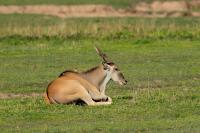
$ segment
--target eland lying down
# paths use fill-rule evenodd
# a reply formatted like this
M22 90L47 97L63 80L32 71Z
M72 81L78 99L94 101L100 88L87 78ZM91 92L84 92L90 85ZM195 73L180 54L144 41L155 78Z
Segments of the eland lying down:
M112 103L112 99L109 97L105 95L106 86L109 81L112 80L120 84L121 85L125 85L127 82L124 77L123 75L115 64L110 60L108 58L99 48L95 47L95 48L97 52L103 60L102 64L87 71L79 73L75 71L65 71L62 73L60 75L57 79L51 82L48 86L46 90L45 97L46 102L50 104L63 104L76 103L77 101L81 101L87 104L88 105L108 105Z

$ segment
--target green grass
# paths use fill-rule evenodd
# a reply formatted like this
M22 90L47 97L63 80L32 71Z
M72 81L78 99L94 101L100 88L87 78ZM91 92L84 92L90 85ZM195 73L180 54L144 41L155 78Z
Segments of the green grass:
M81 71L85 70L101 63L100 59L93 48L94 44L98 44L120 68L129 82L126 86L119 86L112 81L107 88L107 94L113 98L113 104L109 106L92 107L69 105L55 105L47 106L41 97L32 98L0 99L0 126L1 132L107 132L177 132L189 132L196 133L200 132L200 65L200 47L198 18L161 19L125 18L117 18L69 19L61 19L45 16L29 15L1 15L0 18L0 77L0 93L30 93L35 92L40 93L44 92L46 87L50 81L56 78L63 70L76 68ZM94 34L92 26L100 27ZM57 29L60 25L64 25L64 28Z
M45 4L46 6L46 4L61 5L72 5L89 4L101 4L110 5L117 8L126 8L132 5L136 4L141 1L139 0L0 0L0 5L41 5ZM147 2L149 3L153 1L154 0L143 0L143 2ZM166 1L164 0L157 0L160 1ZM170 1L174 1L172 0L167 0ZM181 1L183 0L179 0L177 1Z
M44 5L48 4L61 5L72 5L89 4L102 4L111 5L115 7L126 7L133 3L133 2L137 2L139 0L133 0L135 1L131 0L77 0L79 1L73 0L46 0L40 1L42 0L33 0L35 1L29 0L10 0L4 1L6 0L0 0L0 4L3 5L39 5L46 4Z
M182 92L177 90L172 89L164 90L155 89L149 91L148 95L145 90L138 90L135 99L129 99L117 97L114 98L114 104L110 106L92 107L83 107L71 105L66 106L60 105L46 106L41 98L35 99L2 100L1 101L1 106L4 108L0 110L1 122L1 131L6 132L135 132L195 132L199 132L199 125L200 121L199 112L199 95L195 92L199 92L199 89L194 89ZM193 95L194 91L196 94L196 96Z
M13 14L15 15L0 15L0 37L4 40L11 37L38 38L44 38L42 37L50 38L52 37L57 38L80 39L115 39L126 39L130 38L135 39L140 39L144 42L150 39L161 39L165 38L172 39L200 39L200 18L165 18L161 19L135 18L76 18L62 19L54 17L38 15L19 15Z

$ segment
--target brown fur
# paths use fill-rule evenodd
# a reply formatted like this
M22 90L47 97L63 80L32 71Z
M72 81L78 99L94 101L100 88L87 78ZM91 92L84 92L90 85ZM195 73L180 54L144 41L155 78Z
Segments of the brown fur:
M57 103L66 104L71 103L74 101L81 100L85 102L85 103L89 105L93 105L110 104L109 102L103 102L96 104L95 104L94 100L97 101L102 100L106 100L109 98L106 96L101 94L95 86L90 83L85 79L81 77L79 73L69 72L69 71L63 75L50 83L47 89L46 96L45 94L45 99L46 103L50 104L51 103Z
M63 72L58 76L60 77L66 75L68 73L77 73L78 75L78 72L71 70L67 70Z

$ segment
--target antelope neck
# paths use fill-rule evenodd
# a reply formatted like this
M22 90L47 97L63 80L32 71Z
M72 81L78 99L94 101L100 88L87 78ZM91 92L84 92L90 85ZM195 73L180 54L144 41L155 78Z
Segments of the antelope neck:
M95 86L96 86L96 87L100 92L105 93L106 86L108 82L109 82L111 78L110 73L106 72L103 67L103 65L99 65L99 66L93 68L87 71L82 73L83 78L84 78Z

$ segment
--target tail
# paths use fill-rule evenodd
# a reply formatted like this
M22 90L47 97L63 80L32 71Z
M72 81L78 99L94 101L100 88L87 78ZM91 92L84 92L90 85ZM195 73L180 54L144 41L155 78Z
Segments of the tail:
M44 94L44 99L46 104L54 104L59 103L57 101L52 98L48 96L48 90L46 90L46 92Z
M48 96L47 92L45 92L44 95L44 99L46 104L51 104L51 102Z
M51 104L55 102L52 102L52 101L48 94L48 90L49 86L53 83L51 81L46 89L46 91L43 96L44 96L44 99L46 104Z

